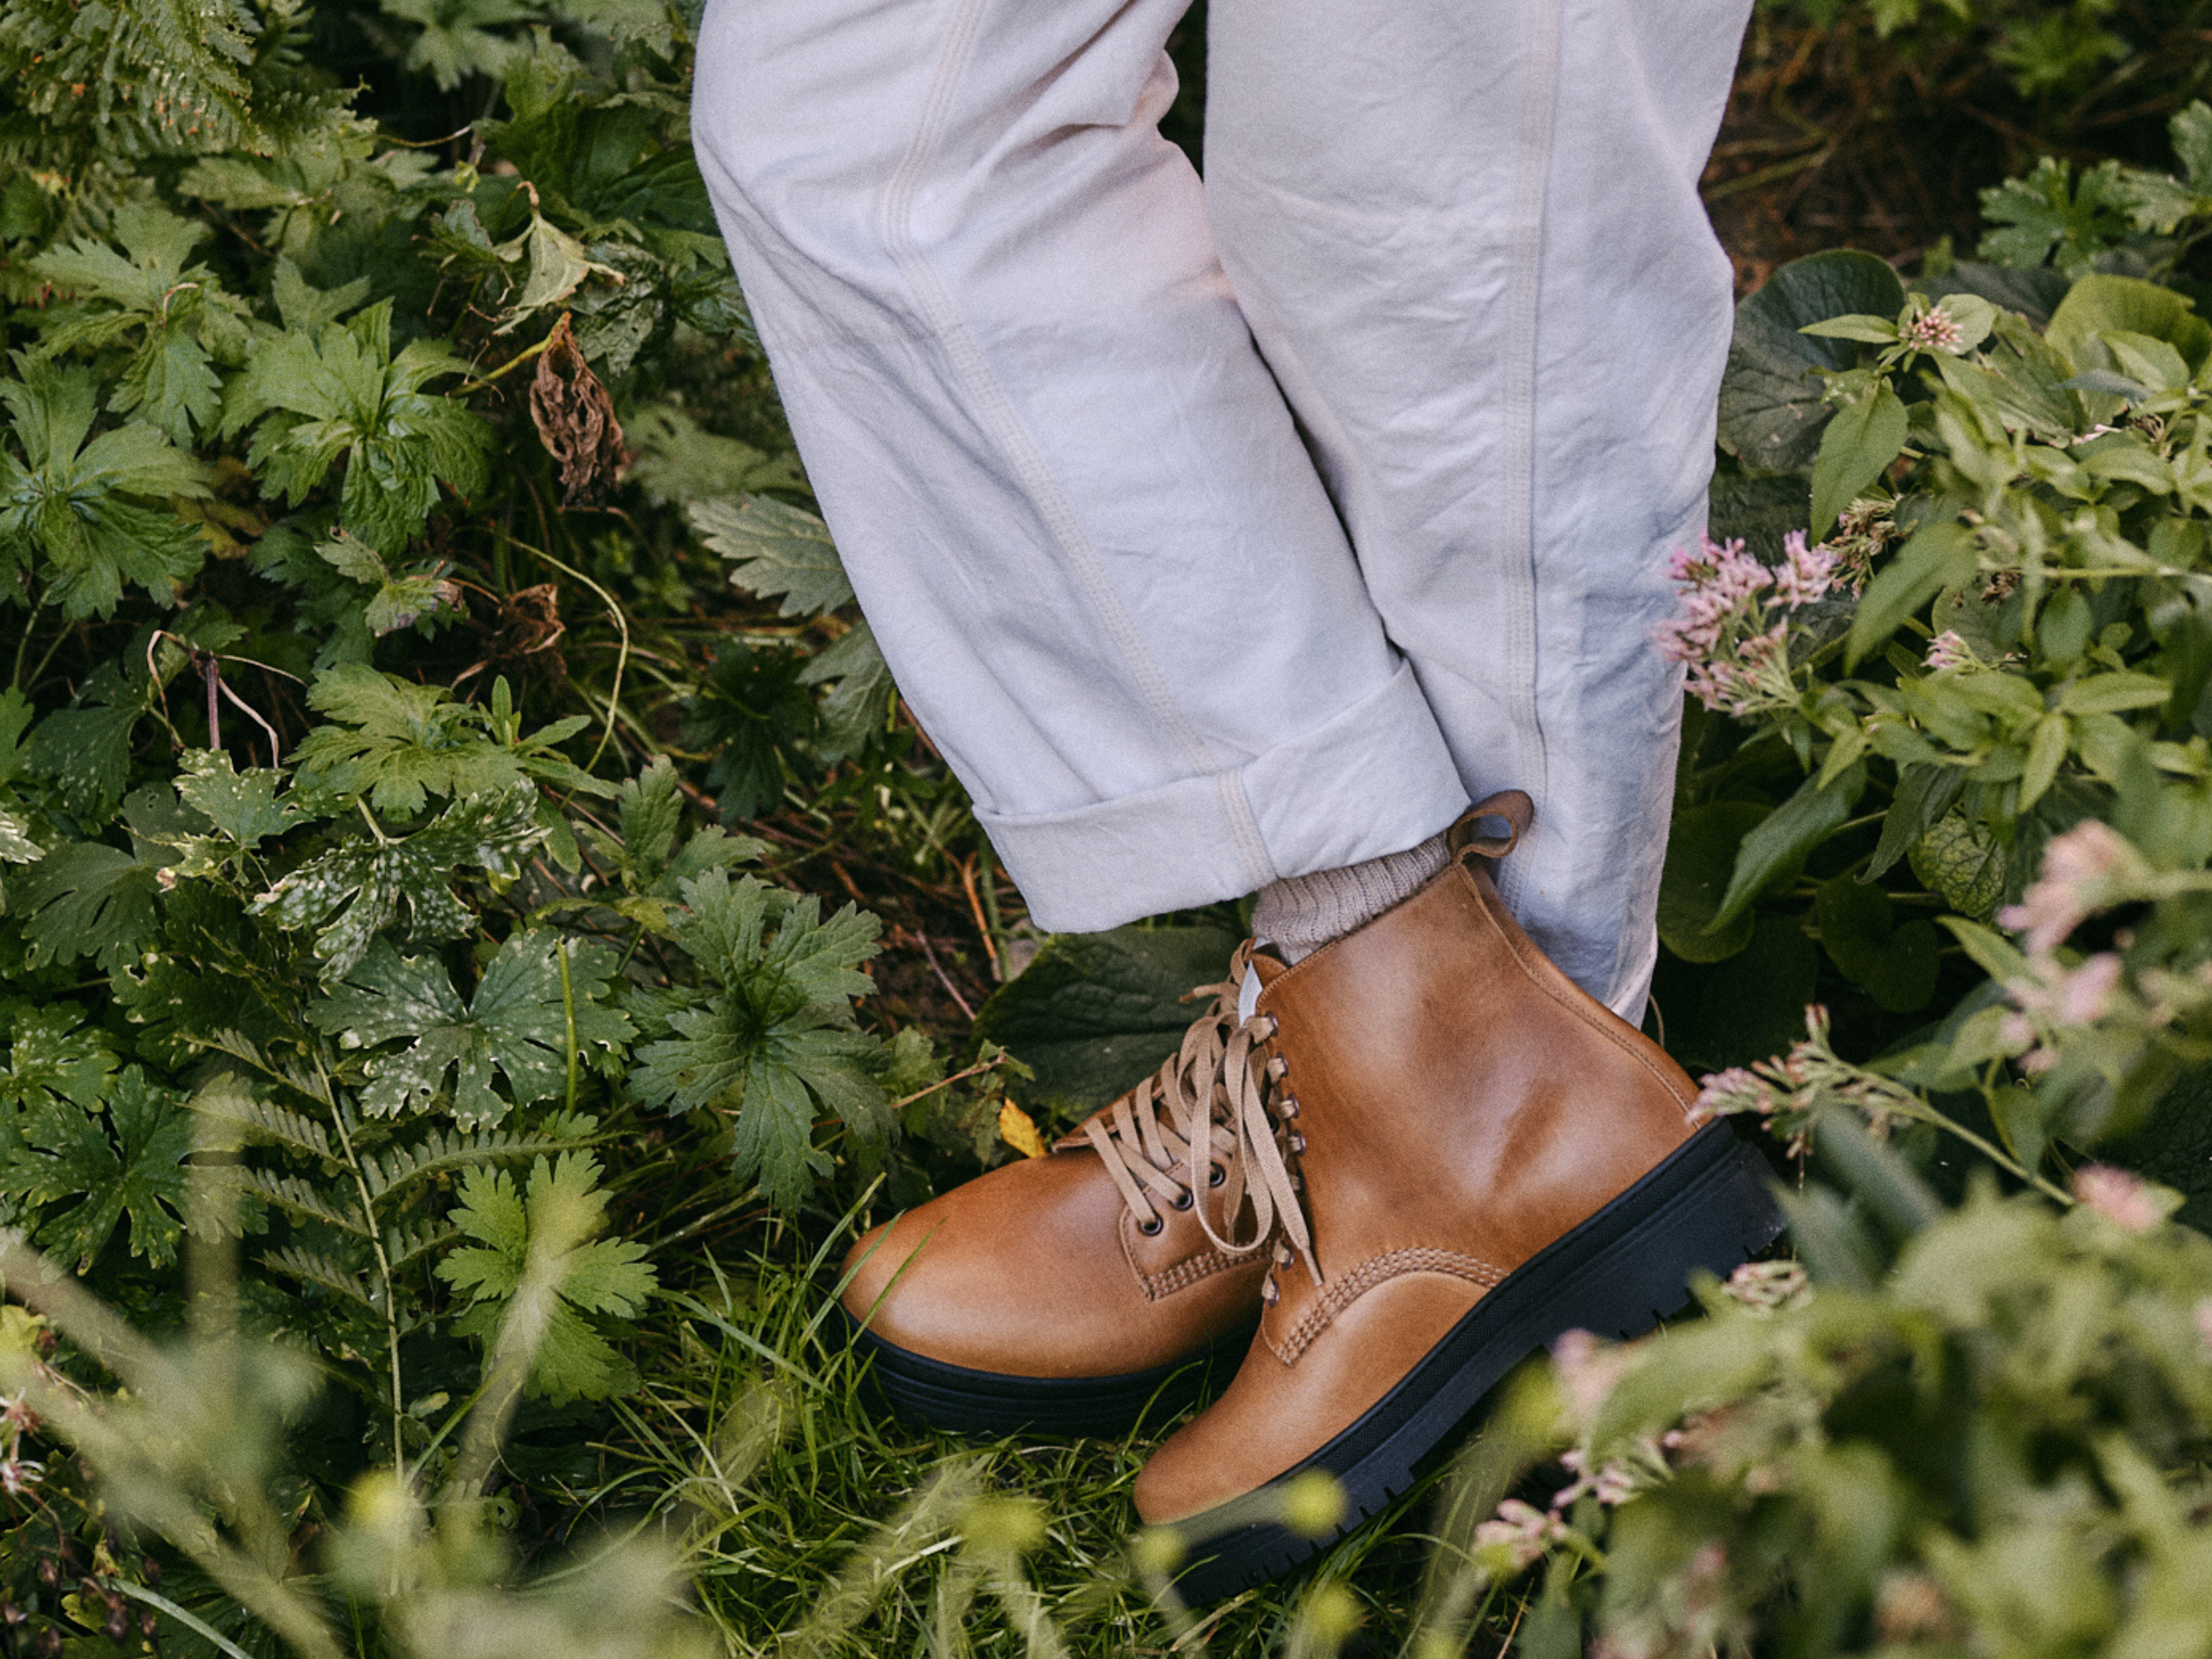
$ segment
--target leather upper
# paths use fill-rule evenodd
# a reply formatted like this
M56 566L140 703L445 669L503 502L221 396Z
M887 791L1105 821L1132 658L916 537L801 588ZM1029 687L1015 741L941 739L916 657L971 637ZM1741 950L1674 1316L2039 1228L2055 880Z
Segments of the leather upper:
M1263 958L1258 1011L1276 1022L1267 1048L1287 1066L1281 1086L1296 1107L1285 1136L1298 1167L1321 1281L1280 1249L1258 1337L1224 1396L1161 1447L1136 1482L1136 1506L1148 1523L1182 1520L1251 1491L1313 1455L1379 1401L1496 1283L1644 1176L1689 1137L1695 1085L1662 1051L1567 980L1516 925L1476 857L1504 848L1476 841L1412 899L1287 969Z
M1191 1209L1159 1206L1160 1231L1147 1237L1090 1147L1063 1146L1044 1158L1014 1161L933 1200L865 1235L848 1253L843 1306L881 1338L932 1360L1000 1375L1056 1378L1122 1376L1182 1359L1253 1321L1267 1259L1264 1251L1231 1256L1209 1242Z

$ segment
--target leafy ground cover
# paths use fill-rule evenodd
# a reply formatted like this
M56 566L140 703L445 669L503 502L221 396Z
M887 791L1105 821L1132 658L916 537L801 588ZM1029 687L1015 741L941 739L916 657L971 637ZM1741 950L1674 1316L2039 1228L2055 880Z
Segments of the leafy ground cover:
M1126 1491L1151 1442L964 1443L884 1421L822 1327L826 1271L868 1218L1027 1150L1157 1062L1240 930L1232 906L1084 939L1041 939L881 664L794 458L684 138L690 17L637 1L96 8L28 0L2 23L0 662L0 1647L11 1653L1414 1652L1990 1651L2203 1653L2212 1397L2212 619L2203 236L2212 228L2212 137L2198 4L1794 3L1759 9L1707 188L1744 278L1710 544L1678 559L1684 610L1665 640L1692 675L1652 1029L1710 1082L1706 1105L1765 1127L1791 1189L1793 1255L1702 1291L1709 1317L1626 1350L1572 1343L1510 1386L1487 1431L1298 1579L1194 1614L1159 1594L1183 1540L1132 1534ZM1330 1528L1332 1494L1297 1490L1292 1520ZM1170 125L1195 140L1195 76Z

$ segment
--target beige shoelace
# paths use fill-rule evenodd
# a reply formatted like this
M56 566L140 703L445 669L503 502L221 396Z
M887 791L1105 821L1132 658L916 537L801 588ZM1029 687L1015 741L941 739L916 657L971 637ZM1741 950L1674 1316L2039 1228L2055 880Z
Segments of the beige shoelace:
M1298 1106L1283 1086L1285 1062L1265 1057L1261 1046L1276 1030L1272 1016L1238 1019L1238 996L1252 950L1249 941L1236 951L1225 981L1195 988L1185 1000L1212 996L1212 1006L1189 1027L1178 1050L1150 1078L1085 1121L1079 1133L1096 1151L1142 1231L1155 1235L1165 1224L1158 1208L1190 1209L1202 1188L1210 1197L1196 1206L1200 1227L1215 1247L1232 1255L1249 1255L1273 1240L1277 1266L1290 1260L1283 1237L1322 1283L1297 1191L1300 1183L1285 1160L1303 1148L1303 1139L1288 1127ZM1236 1223L1249 1196L1254 1218L1249 1237L1236 1237ZM1212 1213L1215 1195L1219 1202L1220 1227Z

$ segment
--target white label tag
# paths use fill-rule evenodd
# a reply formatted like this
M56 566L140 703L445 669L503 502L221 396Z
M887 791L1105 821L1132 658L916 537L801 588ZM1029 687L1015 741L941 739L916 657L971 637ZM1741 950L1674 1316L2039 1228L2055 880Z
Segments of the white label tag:
M1248 957L1248 965L1239 989L1237 1012L1240 1024L1253 1018L1262 985L1254 961ZM1270 942L1255 939L1255 949Z

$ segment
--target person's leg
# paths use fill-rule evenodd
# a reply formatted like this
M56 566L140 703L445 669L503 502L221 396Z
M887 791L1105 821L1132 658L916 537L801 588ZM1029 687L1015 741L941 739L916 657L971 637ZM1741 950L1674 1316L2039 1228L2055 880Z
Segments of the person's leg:
M1040 926L1079 932L1253 891L1271 881L1400 852L1438 832L1466 801L1452 759L1412 673L1389 646L1339 522L1216 260L1197 178L1155 128L1175 89L1162 45L1187 0L713 0L702 33L694 122L702 165L811 477L862 604L904 694L958 775Z
M1652 919L1668 823L1678 728L1680 672L1650 648L1650 629L1669 606L1663 554L1701 530L1718 383L1731 325L1729 267L1711 234L1695 186L1723 106L1750 0L1212 0L1205 192L1235 294L1316 452L1391 640L1415 667L1472 799L1511 787L1535 797L1534 833L1501 878L1515 915L1572 979L1632 1021L1640 1017L1657 947Z

